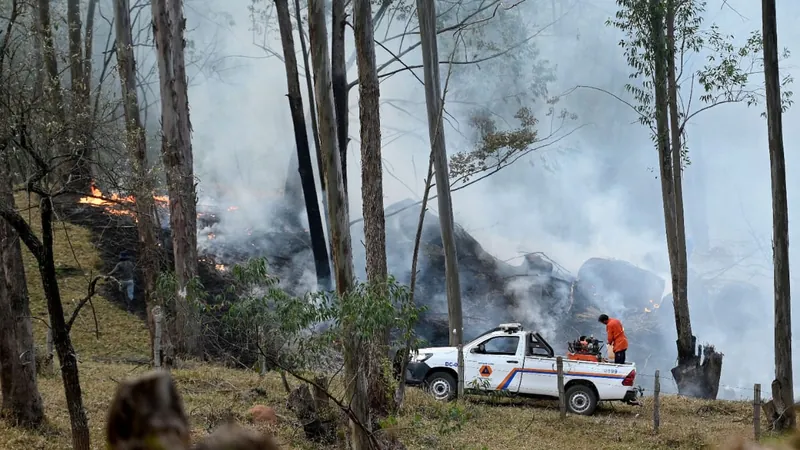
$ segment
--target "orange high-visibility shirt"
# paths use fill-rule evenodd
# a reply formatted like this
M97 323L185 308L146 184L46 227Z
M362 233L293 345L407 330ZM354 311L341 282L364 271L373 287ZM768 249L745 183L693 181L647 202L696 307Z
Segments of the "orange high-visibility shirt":
M618 319L609 318L607 325L608 344L613 345L613 349L615 352L627 350L628 346L628 341L621 323Z

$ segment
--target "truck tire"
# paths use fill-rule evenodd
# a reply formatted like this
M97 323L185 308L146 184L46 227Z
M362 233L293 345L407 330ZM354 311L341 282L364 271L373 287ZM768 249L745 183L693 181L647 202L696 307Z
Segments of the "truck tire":
M589 416L595 412L598 402L598 398L592 387L582 384L577 384L570 387L566 390L566 406L568 411L573 414Z
M425 390L433 396L436 400L443 401L449 401L455 398L457 394L457 380L449 373L442 371L437 371L429 374L425 381Z

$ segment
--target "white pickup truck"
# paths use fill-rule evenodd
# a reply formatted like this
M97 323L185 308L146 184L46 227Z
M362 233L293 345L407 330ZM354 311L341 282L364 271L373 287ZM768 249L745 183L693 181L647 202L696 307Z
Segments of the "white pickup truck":
M465 389L469 391L505 391L512 394L535 397L558 398L558 389L556 359L552 347L537 333L523 330L521 324L502 324L463 346ZM633 404L637 403L637 391L633 385L636 374L635 363L621 364L575 360L563 357L564 384L567 408L571 413L582 415L593 415L599 401L619 401ZM457 384L458 351L456 347L420 348L416 354L412 354L405 375L405 384L422 386L438 400L451 400L456 396Z

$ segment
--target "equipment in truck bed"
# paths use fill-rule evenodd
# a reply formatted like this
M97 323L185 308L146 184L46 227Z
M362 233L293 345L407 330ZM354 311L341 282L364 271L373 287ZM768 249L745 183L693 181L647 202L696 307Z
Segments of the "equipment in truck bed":
M602 351L601 351L603 344L597 339L592 336L581 336L578 340L567 343L568 347L567 359L572 360L598 362L603 362Z

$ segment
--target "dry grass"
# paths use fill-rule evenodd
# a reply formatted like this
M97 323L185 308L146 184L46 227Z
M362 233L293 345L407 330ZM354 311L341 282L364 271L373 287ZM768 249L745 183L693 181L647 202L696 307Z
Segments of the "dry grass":
M80 361L85 361L93 357L114 358L142 358L148 356L149 338L145 324L101 296L95 296L90 305L83 308L73 327L71 335ZM69 317L78 301L86 296L90 280L99 273L101 262L96 249L92 242L90 230L62 222L55 222L54 227L54 249L56 269L59 274L59 286L65 313ZM37 344L44 346L46 341L47 321L47 311L36 261L23 245L23 255L33 317L37 318L34 322L34 330ZM24 195L18 195L16 199L18 206L39 237L41 229L36 199L31 200L32 206L28 206L28 198ZM96 338L96 331L92 306L97 317L100 338Z
M647 398L643 407L606 405L593 417L568 417L562 423L552 402L528 402L509 399L483 399L460 404L436 403L416 389L410 389L405 411L383 424L385 432L400 438L411 449L496 449L513 448L570 449L688 449L713 448L737 438L752 437L752 406L745 402L706 402L669 396L662 397L662 421L660 434L652 433L652 406ZM147 355L148 335L143 322L98 296L94 301L101 333L100 340L95 337L91 310L87 308L74 327L73 338L81 362L80 372L85 404L90 420L93 448L103 449L106 411L118 381L143 373L147 368L130 364L105 362L112 358L141 358ZM310 449L319 447L307 442L285 406L285 393L277 376L260 377L252 373L208 365L189 365L173 372L184 400L195 434L200 436L229 418L246 422L246 411L255 404L274 406L282 420L277 429L272 430L285 448ZM11 450L58 450L70 448L70 429L60 376L40 377L40 387L46 406L47 426L33 432L11 428L0 420L0 448ZM71 301L83 297L89 280L99 266L99 260L87 230L59 223L56 243L57 267L79 269L61 276L60 284L67 311ZM35 263L27 252L25 262L34 316L46 318L46 311ZM45 326L37 319L36 340L44 344ZM19 205L27 204L24 198L18 198Z

